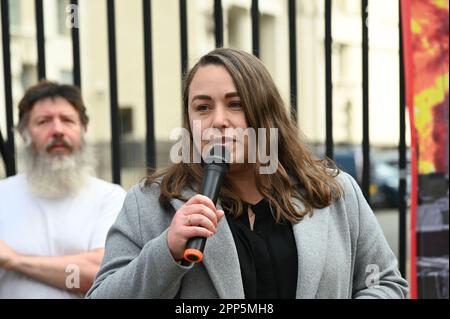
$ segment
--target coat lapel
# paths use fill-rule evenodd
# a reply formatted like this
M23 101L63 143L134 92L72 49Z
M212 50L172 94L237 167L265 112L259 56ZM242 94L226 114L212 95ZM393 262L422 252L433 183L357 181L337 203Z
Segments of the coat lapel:
M205 249L205 254L203 262L206 269L218 293L219 298L230 299L241 299L245 298L242 279L237 251L231 231L225 217L219 222L219 223L216 235L208 239ZM219 204L217 208L222 209Z
M297 248L298 256L298 273L296 299L310 299L315 298L326 261L328 236L329 217L330 209L327 207L322 209L315 209L312 217L307 216L299 223L293 226L293 230ZM292 202L301 209L303 209L303 204L295 198Z
M226 299L235 299L245 298L238 256L231 231L225 217L218 223L217 234L207 239L204 253L204 257L202 262L218 294L219 298ZM171 203L175 210L177 210L186 203L177 199L172 199ZM184 198L190 198L196 194L192 191L186 191L182 193ZM222 208L219 203L217 206L221 210Z

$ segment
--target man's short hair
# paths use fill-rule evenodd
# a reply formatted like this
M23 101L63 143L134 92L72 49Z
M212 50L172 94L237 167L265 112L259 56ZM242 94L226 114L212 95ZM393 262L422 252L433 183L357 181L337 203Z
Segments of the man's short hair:
M88 123L89 119L86 113L86 108L82 98L81 91L77 86L61 84L45 80L41 80L35 85L27 89L23 97L19 103L19 119L18 128L20 132L23 132L28 123L29 115L36 102L48 98L55 98L60 97L66 100L75 108L79 115L81 122L85 128Z

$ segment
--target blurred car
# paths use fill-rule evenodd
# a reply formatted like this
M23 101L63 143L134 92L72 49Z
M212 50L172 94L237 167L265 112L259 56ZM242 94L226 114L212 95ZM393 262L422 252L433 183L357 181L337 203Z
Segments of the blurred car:
M398 208L400 196L399 189L399 178L400 174L398 160L398 153L396 150L382 151L371 150L371 165L370 186L369 190L370 196L370 203L373 208ZM357 181L360 186L362 185L362 153L360 148L351 147L339 148L335 149L334 159L339 168L351 175ZM410 185L409 161L407 161L406 176L407 186L405 197L409 199Z

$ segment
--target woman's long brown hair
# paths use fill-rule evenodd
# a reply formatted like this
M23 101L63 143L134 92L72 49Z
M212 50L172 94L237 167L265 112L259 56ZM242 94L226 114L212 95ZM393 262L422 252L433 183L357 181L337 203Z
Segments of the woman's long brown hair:
M338 175L339 171L331 160L318 160L300 138L298 130L290 116L271 76L259 59L243 51L224 48L219 48L203 56L185 77L183 89L184 126L191 134L191 148L193 144L188 114L189 88L193 78L199 68L211 64L224 66L232 77L240 98L249 127L256 129L266 128L266 141L270 141L270 128L278 128L278 170L273 174L258 174L262 163L257 162L254 166L257 186L259 191L270 203L277 221L286 220L297 224L306 214L312 214L314 208L323 208L328 206L342 195L342 189L334 177ZM203 176L203 172L200 164L182 162L150 175L146 180L146 185L158 182L161 192L159 200L161 205L166 208L170 207L170 199L175 198L187 200L181 196L184 189L190 188L198 192ZM234 216L239 216L242 212L243 203L226 178L219 199L224 209ZM305 205L302 210L292 204L292 198L297 198Z

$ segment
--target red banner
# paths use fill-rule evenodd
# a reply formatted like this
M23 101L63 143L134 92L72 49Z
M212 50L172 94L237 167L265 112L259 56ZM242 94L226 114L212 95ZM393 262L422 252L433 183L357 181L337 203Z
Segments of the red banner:
M411 200L411 298L449 298L449 199L448 190L449 134L448 127L449 91L449 0L402 0L402 22L406 85L406 99L409 112L411 132L411 171L412 175Z

